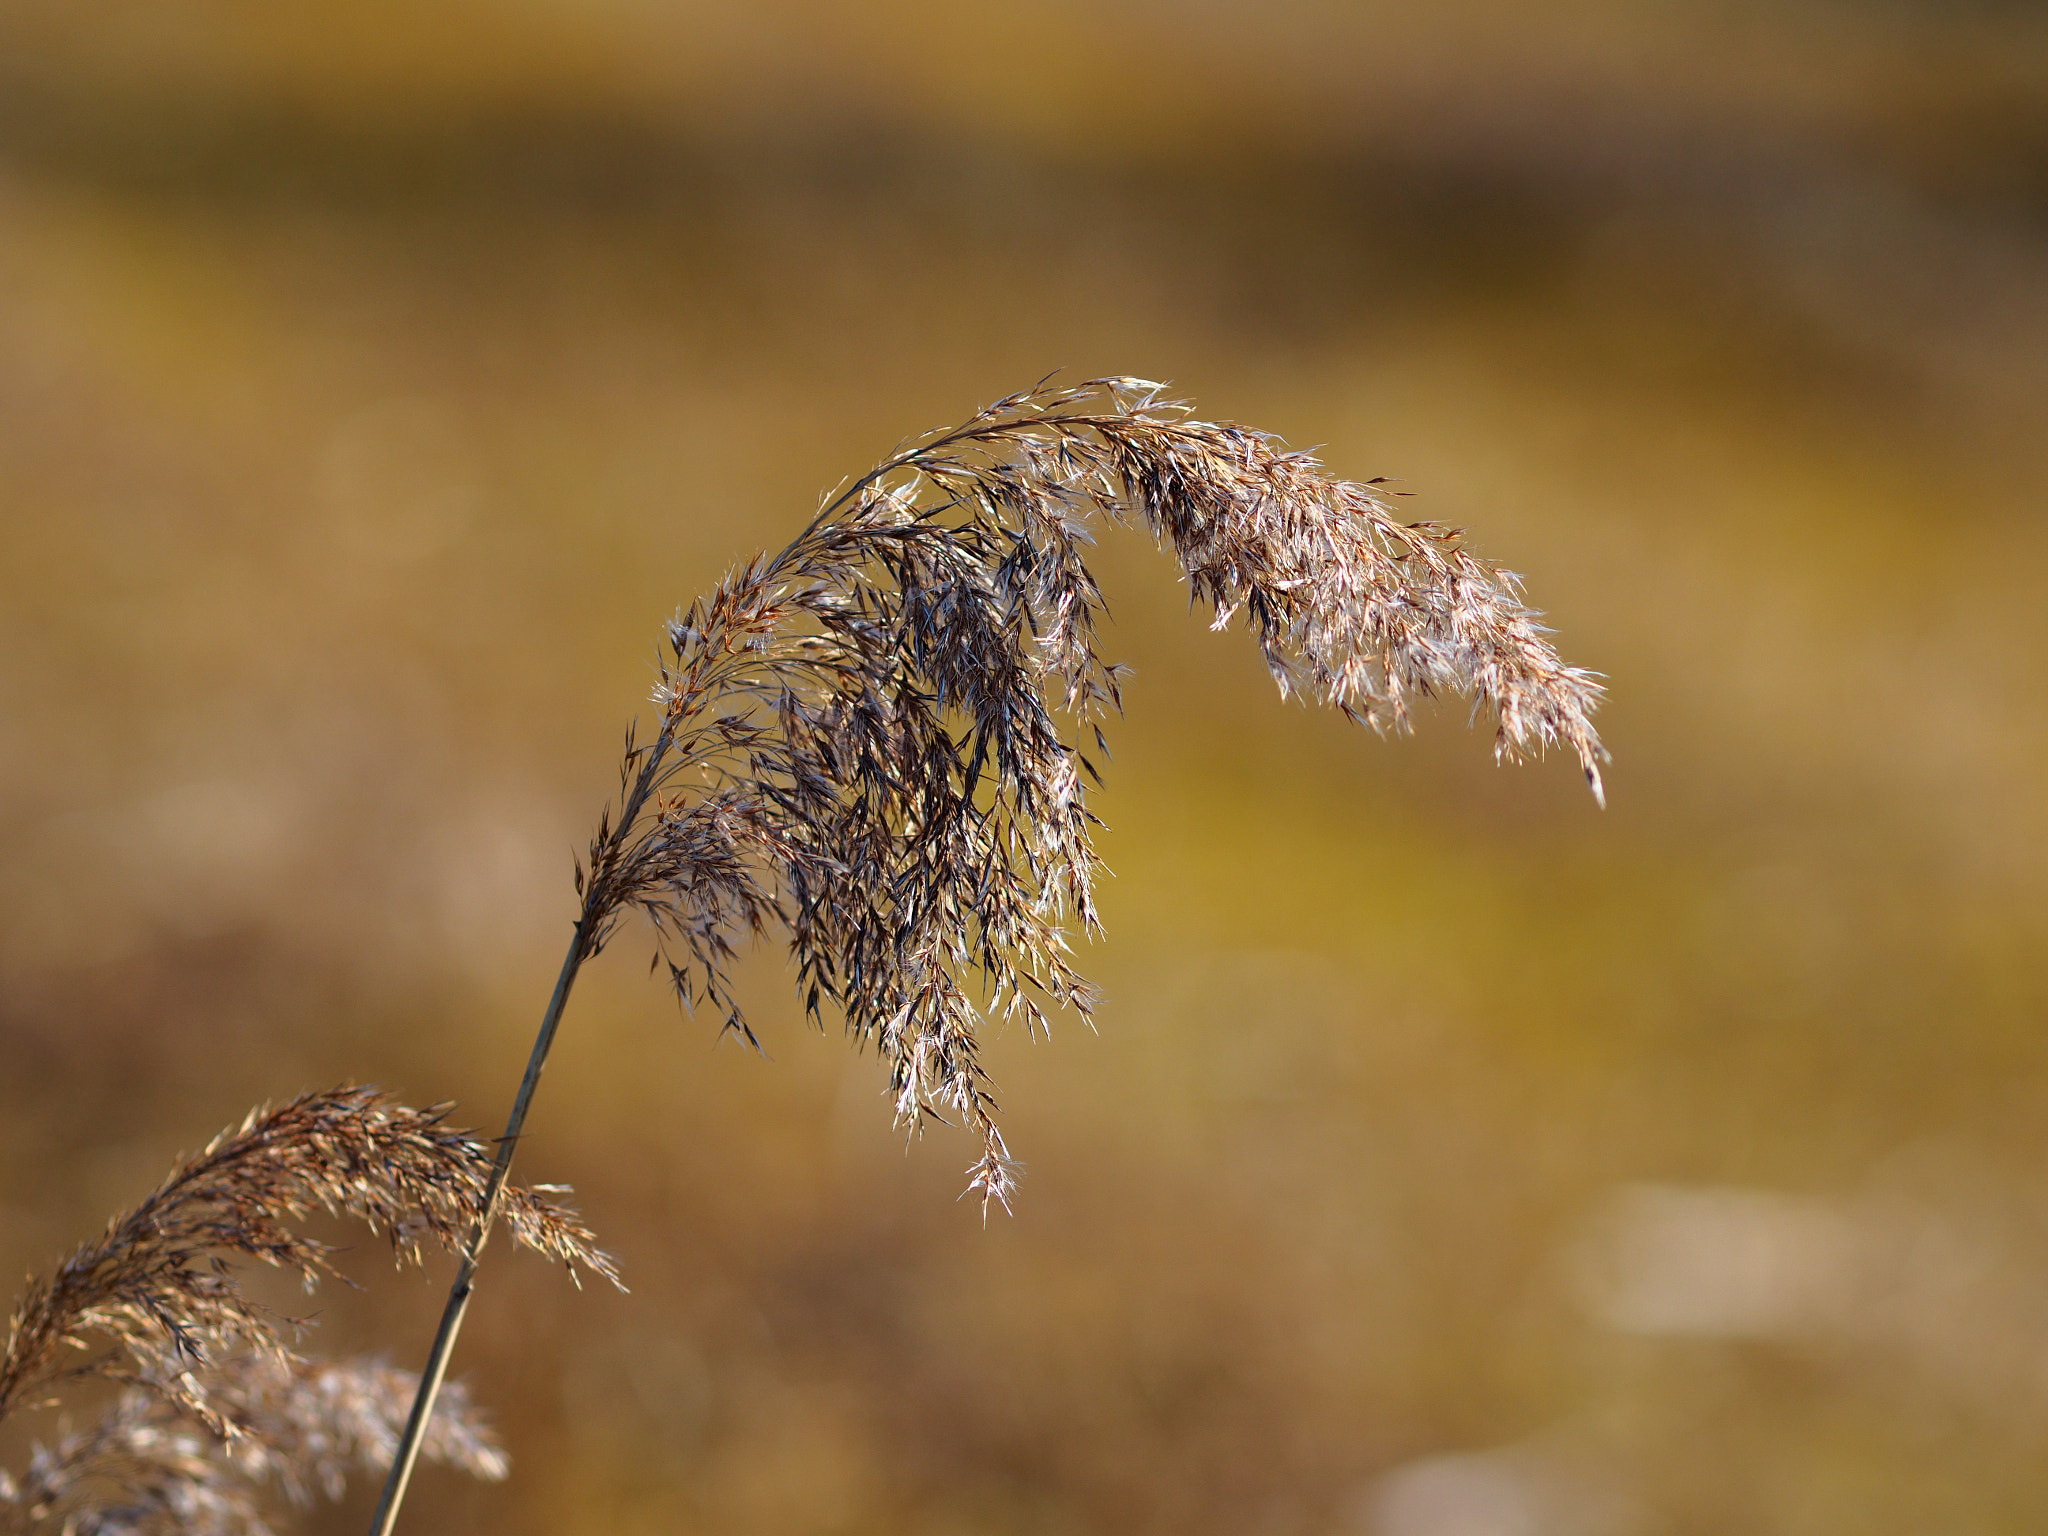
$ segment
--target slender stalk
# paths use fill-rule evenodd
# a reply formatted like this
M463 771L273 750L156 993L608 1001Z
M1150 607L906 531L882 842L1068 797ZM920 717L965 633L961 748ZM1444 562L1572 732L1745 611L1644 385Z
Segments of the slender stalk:
M546 1009L496 1156L485 1196L483 1212L464 1245L458 1267L407 1422L372 1523L372 1536L389 1536L408 1485L474 1286L473 1279L507 1180L516 1146L569 994L586 953L588 910L578 923Z
M598 855L614 857L626 844L660 777L662 765L674 741L674 722L670 720L646 750L617 824L593 851L592 867L581 913L544 1014L497 1151L480 1216L463 1247L457 1271L371 1526L371 1536L391 1536L474 1286L474 1276L505 1187L520 1136L573 984L583 962L602 947L605 926L615 900Z

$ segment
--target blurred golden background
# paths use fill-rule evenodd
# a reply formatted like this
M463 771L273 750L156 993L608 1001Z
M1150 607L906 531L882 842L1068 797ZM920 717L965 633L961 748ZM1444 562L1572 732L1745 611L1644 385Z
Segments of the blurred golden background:
M252 1102L356 1078L499 1124L575 909L570 874L650 683L659 621L901 439L1048 374L1137 373L1401 489L1527 578L1568 660L1610 675L1611 810L1597 813L1567 762L1503 771L1454 706L1393 743L1275 700L1252 646L1191 621L1166 561L1128 535L1101 548L1112 654L1136 667L1108 784L1102 1028L992 1048L1026 1182L1014 1220L953 1201L972 1148L940 1133L902 1154L872 1060L804 1029L774 953L748 973L766 1061L678 1015L629 933L581 984L520 1158L524 1178L569 1181L634 1292L586 1292L496 1244L457 1359L512 1449L506 1485L423 1472L403 1526L411 1531L1396 1536L2036 1532L2048 1519L2048 519L2048 17L2035 5L1920 0L1047 1L1033 7L807 0L7 1L0 42L0 1268L41 1268ZM367 1242L313 1344L419 1364L446 1277L392 1276ZM374 1489L306 1526L360 1529Z

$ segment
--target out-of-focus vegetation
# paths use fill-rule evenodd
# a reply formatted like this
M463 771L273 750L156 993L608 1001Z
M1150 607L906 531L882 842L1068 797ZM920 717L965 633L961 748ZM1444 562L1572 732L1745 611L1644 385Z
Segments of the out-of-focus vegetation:
M489 1123L505 1102L575 908L569 873L649 682L658 621L904 435L1058 369L1167 377L1211 414L1282 431L1354 479L1384 474L1528 577L1570 660L1609 673L1610 811L1594 812L1570 764L1502 771L1452 708L1393 744L1275 701L1252 646L1188 622L1163 560L1129 537L1102 549L1114 654L1135 666L1108 786L1101 1031L995 1045L1008 1127L1030 1163L1018 1215L988 1228L952 1200L971 1147L939 1134L901 1155L872 1061L803 1031L772 954L748 981L772 1061L720 1046L642 976L629 938L584 979L521 1156L523 1178L568 1180L634 1292L574 1294L543 1266L494 1250L458 1361L514 1453L506 1485L424 1473L406 1519L417 1530L1565 1536L1569 1533L2034 1531L2048 1505L2048 622L2048 25L2034 6L1808 3L910 5L15 4L0 31L0 1268L41 1267L250 1103L353 1076ZM318 1347L418 1363L439 1296L363 1263L361 1295L326 1297Z

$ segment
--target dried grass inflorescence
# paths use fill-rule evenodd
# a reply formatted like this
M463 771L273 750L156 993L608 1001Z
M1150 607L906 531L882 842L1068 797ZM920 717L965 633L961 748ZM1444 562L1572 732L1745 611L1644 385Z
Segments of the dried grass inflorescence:
M145 1388L129 1388L89 1429L36 1448L21 1479L0 1472L0 1530L65 1532L85 1536L270 1536L263 1494L273 1489L290 1504L305 1505L316 1490L339 1499L351 1472L380 1475L389 1464L419 1380L415 1375L371 1360L334 1363L242 1354L196 1370L205 1377L210 1406L232 1430L227 1439L194 1420L173 1399ZM426 1456L484 1479L501 1479L509 1461L458 1382L446 1385L423 1447Z
M627 739L618 814L607 813L579 875L582 953L594 954L633 908L651 919L678 994L719 1010L728 1029L753 1039L727 984L737 941L770 928L787 935L807 1012L832 1005L889 1066L900 1124L956 1115L980 1137L969 1189L1006 1204L1014 1178L977 1046L984 1018L1020 1016L1033 1032L1046 1023L1041 998L1088 1013L1091 994L1068 960L1067 924L1097 927L1085 738L1104 752L1100 722L1120 707L1117 670L1096 649L1102 597L1085 562L1094 522L1141 525L1172 551L1219 629L1241 612L1283 694L1304 693L1380 730L1406 728L1411 699L1456 692L1494 713L1502 759L1560 744L1575 753L1597 798L1604 752L1589 718L1602 692L1594 675L1563 665L1519 595L1517 579L1466 551L1455 529L1400 521L1373 487L1332 478L1315 459L1241 426L1200 422L1145 381L1109 379L1018 394L904 448L835 494L787 549L749 561L669 625L653 740Z
M386 1234L399 1262L418 1262L426 1241L457 1251L486 1215L493 1147L443 1123L445 1108L413 1110L369 1089L348 1087L307 1095L250 1117L177 1166L153 1194L25 1291L14 1312L0 1366L0 1414L46 1403L61 1387L87 1379L112 1380L125 1389L94 1429L37 1450L23 1480L0 1475L0 1530L261 1532L256 1491L266 1483L298 1498L312 1485L332 1490L350 1465L381 1469L391 1455L418 1377L380 1366L309 1364L289 1347L294 1324L245 1295L237 1280L237 1257L293 1272L309 1290L332 1271L329 1246L294 1229L314 1212L353 1217ZM524 1244L616 1282L616 1268L573 1214L542 1191L507 1186L497 1208ZM484 1476L502 1475L503 1457L460 1397L429 1432L426 1452Z

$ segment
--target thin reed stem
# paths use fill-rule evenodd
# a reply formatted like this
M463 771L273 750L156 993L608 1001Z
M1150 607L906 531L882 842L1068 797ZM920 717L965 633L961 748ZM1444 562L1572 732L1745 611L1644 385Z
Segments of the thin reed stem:
M426 1428L445 1377L450 1356L474 1289L474 1276L509 1174L514 1152L570 992L585 955L584 924L579 921L544 1015L503 1137L499 1140L482 1212L462 1248L457 1271L371 1527L374 1536L389 1536L425 1438Z
M443 1312L371 1526L371 1536L390 1536L426 1436L428 1425L474 1289L474 1277L509 1176L520 1136L580 967L601 946L604 896L602 884L594 878L584 891L584 905L542 1019L503 1134L498 1144L481 1212L464 1244ZM638 818L652 792L673 734L666 728L643 756L612 840L622 839Z

